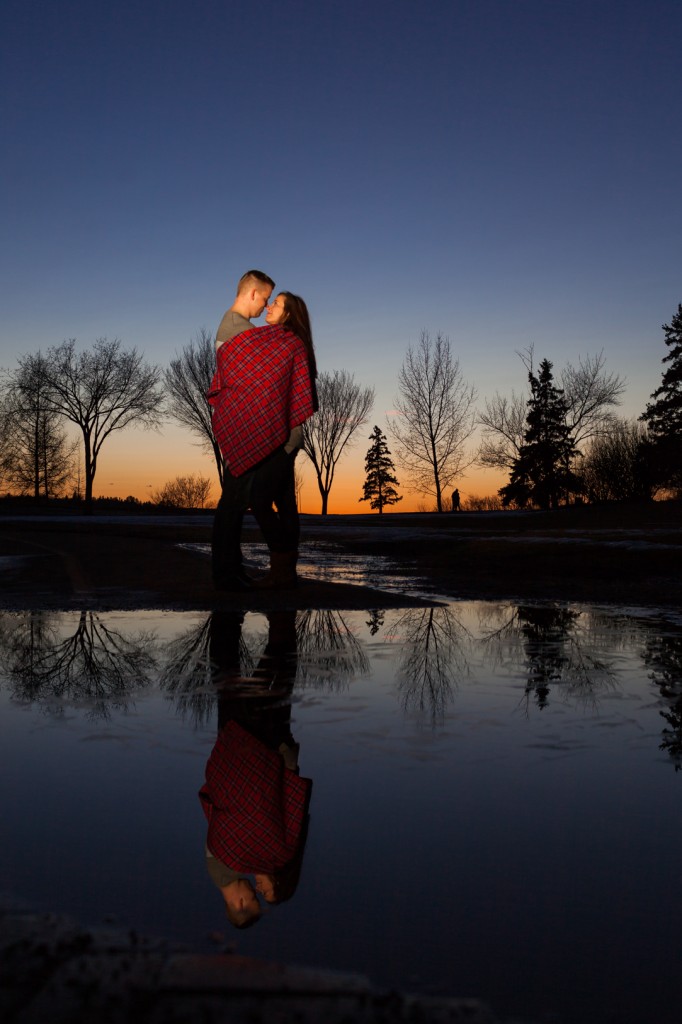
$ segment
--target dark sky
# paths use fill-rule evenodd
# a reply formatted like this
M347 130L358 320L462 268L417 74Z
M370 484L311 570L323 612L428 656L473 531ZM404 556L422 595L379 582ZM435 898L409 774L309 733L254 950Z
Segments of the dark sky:
M103 335L140 347L152 361L164 362L202 326L214 330L244 269L259 266L310 304L321 369L345 368L378 391L373 419L384 428L402 358L423 328L449 335L466 377L483 397L524 385L524 369L515 352L531 344L558 365L604 350L608 367L629 378L623 414L636 416L660 379L664 323L682 300L680 247L682 159L680 135L682 5L671 0L392 0L267 0L251 5L220 0L115 0L3 0L0 28L2 52L2 313L0 317L0 365L10 366L17 356L74 336L84 345Z

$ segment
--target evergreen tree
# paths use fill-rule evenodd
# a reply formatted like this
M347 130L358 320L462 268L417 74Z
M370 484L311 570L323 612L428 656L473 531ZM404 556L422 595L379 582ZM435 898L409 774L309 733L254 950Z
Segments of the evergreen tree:
M567 491L579 489L579 481L571 471L570 464L577 452L570 428L566 423L567 405L563 390L554 386L551 361L544 359L540 364L537 376L530 370L529 377L531 396L527 404L526 425L523 443L512 468L509 484L499 491L505 506L512 504L522 507L531 503L543 509L556 508Z
M662 485L681 487L682 481L682 305L678 303L678 309L670 324L661 325L669 351L662 361L670 364L662 375L661 385L653 393L651 397L654 401L650 402L641 417L648 425L649 446L656 482Z
M398 494L395 488L399 483L394 474L395 468L388 449L385 436L377 425L369 438L372 442L365 459L366 480L364 486L364 495L358 501L370 501L370 508L378 510L381 515L385 505L394 504L403 499Z

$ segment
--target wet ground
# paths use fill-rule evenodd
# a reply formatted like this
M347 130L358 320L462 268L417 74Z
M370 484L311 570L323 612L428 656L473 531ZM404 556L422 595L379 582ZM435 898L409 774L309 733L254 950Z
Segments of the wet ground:
M0 899L167 938L204 952L230 950L256 958L365 975L379 988L481 998L503 1020L581 1024L677 1021L677 926L682 908L678 874L682 843L682 614L677 596L680 540L676 517L664 521L551 526L531 516L512 519L439 523L435 517L396 520L388 527L369 516L310 528L301 552L302 586L288 594L218 597L211 587L205 516L192 523L6 521L0 535L0 772ZM206 824L197 795L219 730L232 720L261 735L283 736L302 776L313 780L309 822L294 890L247 932L232 929L205 863ZM600 572L586 573L581 600L555 597L568 549L586 551ZM478 549L482 592L503 544L498 599L467 600L461 566ZM511 550L544 552L523 576ZM255 570L265 562L254 537L244 547ZM606 601L620 584L620 604ZM564 581L569 593L579 573Z
M384 579L402 580L389 591L392 606L414 604L417 592L454 599L567 600L647 606L682 606L682 504L659 501L639 506L575 506L548 512L302 516L302 536L307 553L303 565L316 566L331 551L339 562L345 554L357 556L368 566L382 562ZM130 516L34 515L0 517L0 607L48 607L212 609L217 606L371 608L376 601L361 570L350 583L306 574L298 592L263 596L219 594L212 588L209 558L198 559L192 545L210 544L212 514L199 514ZM245 542L258 543L256 524L245 519Z
M677 615L553 603L457 602L433 608L248 612L4 612L0 617L0 767L2 771L0 891L89 923L111 922L207 951L231 948L248 956L361 973L383 988L483 998L500 1017L562 1022L677 1020L676 936L682 901L677 875L682 847L680 792L682 781L682 632ZM231 928L205 864L206 825L197 796L220 725L234 719L251 724L273 719L291 731L301 775L313 779L309 827L296 891L245 933Z

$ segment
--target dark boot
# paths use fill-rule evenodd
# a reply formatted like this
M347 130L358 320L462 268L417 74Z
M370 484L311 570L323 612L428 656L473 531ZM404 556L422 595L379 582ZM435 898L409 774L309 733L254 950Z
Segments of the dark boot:
M298 557L298 551L286 552L274 552L270 552L270 569L266 576L259 580L254 582L254 589L288 589L295 588L297 584L296 566Z

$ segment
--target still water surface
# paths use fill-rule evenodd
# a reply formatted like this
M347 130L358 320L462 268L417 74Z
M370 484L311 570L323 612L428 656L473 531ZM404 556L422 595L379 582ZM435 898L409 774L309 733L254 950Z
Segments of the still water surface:
M677 1020L682 909L682 626L668 616L561 604L521 606L470 601L427 610L256 614L105 613L0 613L0 890L5 901L18 899L95 924L112 915L121 925L209 950L229 946L249 955L363 973L379 986L484 998L500 1016L563 1022ZM254 928L238 932L227 923L220 894L207 875L204 851L206 824L197 795L220 724L275 716L297 743L300 773L313 780L309 828L298 886L289 901L268 909Z

